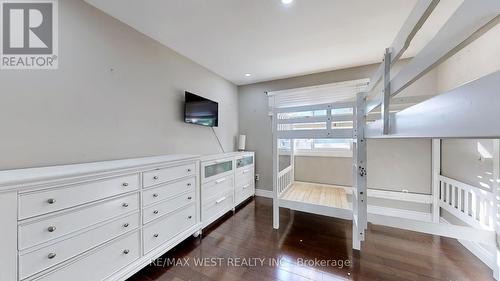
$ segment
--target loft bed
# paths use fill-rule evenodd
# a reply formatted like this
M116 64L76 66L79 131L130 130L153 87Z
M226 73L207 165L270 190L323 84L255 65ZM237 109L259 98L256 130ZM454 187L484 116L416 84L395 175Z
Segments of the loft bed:
M395 75L391 78L391 68L405 52L418 31L430 16L438 4L439 0L419 0L390 47L386 49L383 62L371 78L366 91L358 93L352 106L354 115L341 117L336 120L330 115L300 120L290 120L280 118L280 114L302 110L331 109L342 105L336 104L289 108L275 108L273 112L273 227L279 229L279 207L338 217L350 216L353 222L353 249L360 250L368 220L373 223L449 237L494 247L491 267L497 280L500 276L499 269L500 254L496 239L499 229L500 165L500 160L496 159L491 191L488 195L482 190L440 175L440 138L500 138L500 71L492 73L444 93L419 101L394 113L389 110L400 93L431 70L475 40L500 22L500 0L464 0L440 29L432 40ZM368 213L366 177L369 173L366 168L366 140L372 138L421 138L432 139L432 220L428 222ZM279 171L277 139L293 139L296 138L353 138L353 169L352 210L328 206L321 208L306 202L297 201L290 203L285 194L293 184L293 180L283 180L284 173ZM469 226L440 223L440 209L446 210L467 222ZM317 130L292 130L289 124L298 122L324 122L325 126ZM342 122L352 121L352 128L336 128L331 125L337 121ZM376 108L381 112L373 118ZM500 149L497 141L496 156Z

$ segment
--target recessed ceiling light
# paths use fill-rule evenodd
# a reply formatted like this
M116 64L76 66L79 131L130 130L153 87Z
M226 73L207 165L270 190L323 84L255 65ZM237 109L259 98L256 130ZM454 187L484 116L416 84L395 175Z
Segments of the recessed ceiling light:
M249 73L247 73L246 72L245 77L249 77L253 75Z
M290 4L294 1L292 0L281 0L282 3L286 5Z

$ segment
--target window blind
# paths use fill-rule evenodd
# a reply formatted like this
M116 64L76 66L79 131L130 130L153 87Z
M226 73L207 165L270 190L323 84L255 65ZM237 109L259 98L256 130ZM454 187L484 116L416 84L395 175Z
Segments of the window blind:
M368 79L362 79L346 81L309 87L277 91L269 92L267 93L268 97L269 111L272 115L272 110L275 108L279 108L299 106L319 104L350 101L354 101L357 93L365 91L370 80Z

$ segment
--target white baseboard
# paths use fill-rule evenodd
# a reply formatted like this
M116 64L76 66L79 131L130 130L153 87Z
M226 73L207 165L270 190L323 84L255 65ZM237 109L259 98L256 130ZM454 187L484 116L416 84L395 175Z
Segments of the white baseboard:
M255 195L261 197L269 198L273 198L273 194L272 190L257 189L254 191L256 191Z
M495 263L494 253L491 252L487 247L480 244L476 242L458 239L457 239L464 247L472 253L484 263L494 271ZM440 218L440 223L447 224L452 224L449 222L445 219L441 217Z

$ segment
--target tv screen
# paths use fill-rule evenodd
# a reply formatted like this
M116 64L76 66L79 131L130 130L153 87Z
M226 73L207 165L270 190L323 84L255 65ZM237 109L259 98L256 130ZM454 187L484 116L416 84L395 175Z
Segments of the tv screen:
M206 126L214 127L218 127L218 103L194 94L189 92L185 92L185 122L188 123Z

